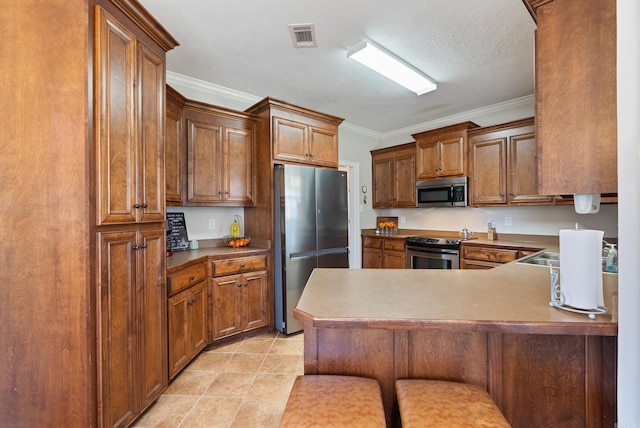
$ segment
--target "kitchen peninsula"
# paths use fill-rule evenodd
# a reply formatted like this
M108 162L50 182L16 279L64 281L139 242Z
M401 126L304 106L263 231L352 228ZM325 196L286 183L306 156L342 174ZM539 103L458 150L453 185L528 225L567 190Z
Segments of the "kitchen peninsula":
M401 378L426 378L464 382L485 386L513 428L537 426L588 427L613 426L616 419L616 387L617 325L615 303L617 275L604 274L604 297L609 313L590 320L587 316L549 307L549 272L545 267L521 265L513 262L485 271L470 270L340 269L316 269L309 280L295 312L296 318L304 323L305 359L305 374L347 374L376 378L380 383L389 426L398 426L394 382Z

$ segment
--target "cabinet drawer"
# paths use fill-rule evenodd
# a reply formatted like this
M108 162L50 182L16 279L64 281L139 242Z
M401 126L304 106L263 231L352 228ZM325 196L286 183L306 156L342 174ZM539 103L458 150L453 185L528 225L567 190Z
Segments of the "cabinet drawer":
M381 238L377 238L365 237L363 241L363 247L366 248L381 249L382 247L382 240Z
M511 250L499 248L481 247L471 247L463 246L462 250L463 258L466 259L495 262L504 263L510 262L516 260L518 256L518 250Z
M206 278L206 265L204 263L198 265L192 266L171 274L167 278L167 285L168 295L170 296L179 292L180 291L185 289L202 281Z
M216 260L212 262L212 276L216 277L239 273L260 270L266 269L266 255L261 255L259 256L254 256L221 260Z
M406 244L404 239L400 240L401 239L385 239L384 242L384 249L387 250L405 251L406 247Z

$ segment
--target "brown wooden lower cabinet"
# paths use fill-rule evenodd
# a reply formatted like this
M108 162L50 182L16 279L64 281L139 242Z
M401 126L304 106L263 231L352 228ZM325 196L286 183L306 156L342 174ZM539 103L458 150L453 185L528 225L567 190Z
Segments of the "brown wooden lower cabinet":
M406 269L406 245L405 238L391 237L382 237L362 236L362 268Z
M409 330L372 328L320 328L305 324L305 374L338 374L363 376L377 379L380 383L388 426L400 426L398 417L394 384L397 378L422 378L472 383L485 387L512 426L516 428L545 427L614 427L616 415L617 338L613 336L528 334L518 334L489 331L457 331L454 326Z
M498 245L478 244L473 244L465 243L461 246L460 261L460 269L490 269L494 267L499 266L505 263L511 262L530 254L542 250L542 248L523 248L510 246L508 247Z
M266 254L253 256L232 258L212 261L212 276L208 293L211 301L209 323L210 329L209 342L263 327L268 326L267 288Z
M119 427L129 426L166 388L168 383L167 356L167 310L165 272L165 227L156 225L147 226L135 225L124 227L120 230L98 233L100 277L98 290L99 302L97 321L98 325L98 349L101 354L97 365L100 406L98 410L100 426Z

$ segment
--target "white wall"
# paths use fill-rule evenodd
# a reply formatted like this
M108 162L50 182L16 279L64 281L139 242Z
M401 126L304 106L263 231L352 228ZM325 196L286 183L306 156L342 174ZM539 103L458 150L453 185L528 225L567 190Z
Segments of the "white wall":
M617 37L618 155L618 184L619 194L623 195L619 205L619 225L621 233L619 239L619 324L618 349L618 428L640 428L640 344L640 245L640 119L640 38L640 3L635 0L617 0Z

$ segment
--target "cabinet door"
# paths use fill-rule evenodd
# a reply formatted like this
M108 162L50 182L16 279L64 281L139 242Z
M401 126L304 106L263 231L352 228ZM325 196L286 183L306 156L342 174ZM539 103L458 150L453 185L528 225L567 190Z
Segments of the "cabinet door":
M243 306L244 316L244 323L243 330L248 330L261 327L267 325L267 282L266 271L261 271L244 274L243 288L244 300Z
M233 334L238 333L242 331L242 289L244 280L240 280L241 275L232 275L227 277L213 278L212 283L213 309L213 339L224 337Z
M224 127L224 143L225 147L224 164L224 198L225 202L231 202L241 205L249 206L253 204L253 160L254 134L251 130Z
M137 93L138 103L138 130L137 134L139 166L139 172L136 201L137 221L142 222L155 222L164 220L166 203L165 198L164 130L165 106L165 68L163 59L142 43L138 42L138 53L137 57L138 71Z
M168 99L166 109L165 132L165 169L166 191L165 197L168 205L175 205L180 206L183 202L183 182L184 184L183 169L184 153L186 150L183 145L183 127L182 108Z
M382 267L386 269L406 269L406 255L404 252L388 251L384 251L382 263Z
M373 208L387 208L393 206L394 176L393 178L394 168L394 160L390 157L383 158L374 158L372 163L373 187L372 196L373 194Z
M98 391L100 403L98 416L104 427L125 426L136 417L139 403L140 388L136 346L139 327L137 322L136 287L136 269L135 262L136 230L122 232L111 232L97 233L97 243L99 251L98 264L100 276L97 294L99 298L97 322L98 334L97 340L100 353L98 375Z
M307 163L308 145L309 133L308 125L298 122L278 117L273 117L273 159L284 161L302 163Z
M190 330L191 357L197 355L207 344L207 313L208 305L206 287L206 282L203 282L191 288L192 303L189 308L190 322L189 328Z
M382 250L366 249L362 249L362 268L383 268L382 254Z
M416 178L418 180L438 177L439 161L439 142L438 138L433 140L419 141L416 146L417 148L416 157L417 155Z
M327 129L315 126L309 126L309 133L310 137L309 141L308 162L313 165L334 167L338 167L338 143L337 130Z
M138 243L134 248L137 260L137 288L136 292L137 302L138 330L138 359L140 366L140 376L138 381L141 386L141 409L152 403L162 392L168 383L167 340L167 298L165 274L165 260L166 256L165 229L161 227L147 230L141 230L138 234Z
M510 189L509 192L509 201L515 203L552 203L553 199L548 196L538 195L537 164L537 146L534 132L532 128L530 132L520 133L509 138L509 153L508 172Z
M448 136L440 140L439 145L439 157L438 176L442 177L451 176L460 176L464 174L464 162L465 158L464 143L464 137L459 135L455 136Z
M206 282L202 281L190 288L170 298L168 302L168 309L169 341L168 345L169 353L169 377L172 378L194 358L207 344L207 331L206 312L207 308L206 289Z
M188 128L187 133L188 177L188 191L187 202L196 203L213 203L222 202L224 197L222 174L222 164L223 148L222 144L223 134L222 126L188 118L187 123Z
M172 378L189 362L190 356L189 331L189 303L191 299L191 294L189 289L182 292L168 299L168 323L169 377Z
M470 201L472 205L492 204L507 204L506 175L506 164L507 160L506 149L506 138L496 138L485 141L471 142L471 181Z
M95 131L97 184L96 207L96 225L136 222L137 216L135 206L137 202L136 179L137 146L136 141L136 120L135 116L137 100L135 91L136 55L136 41L134 35L102 9L97 7L97 12L95 56L96 60L95 79L96 96Z
M395 196L393 206L396 207L416 207L416 180L415 157L415 153L409 153L395 157L394 164L394 183L393 192Z

